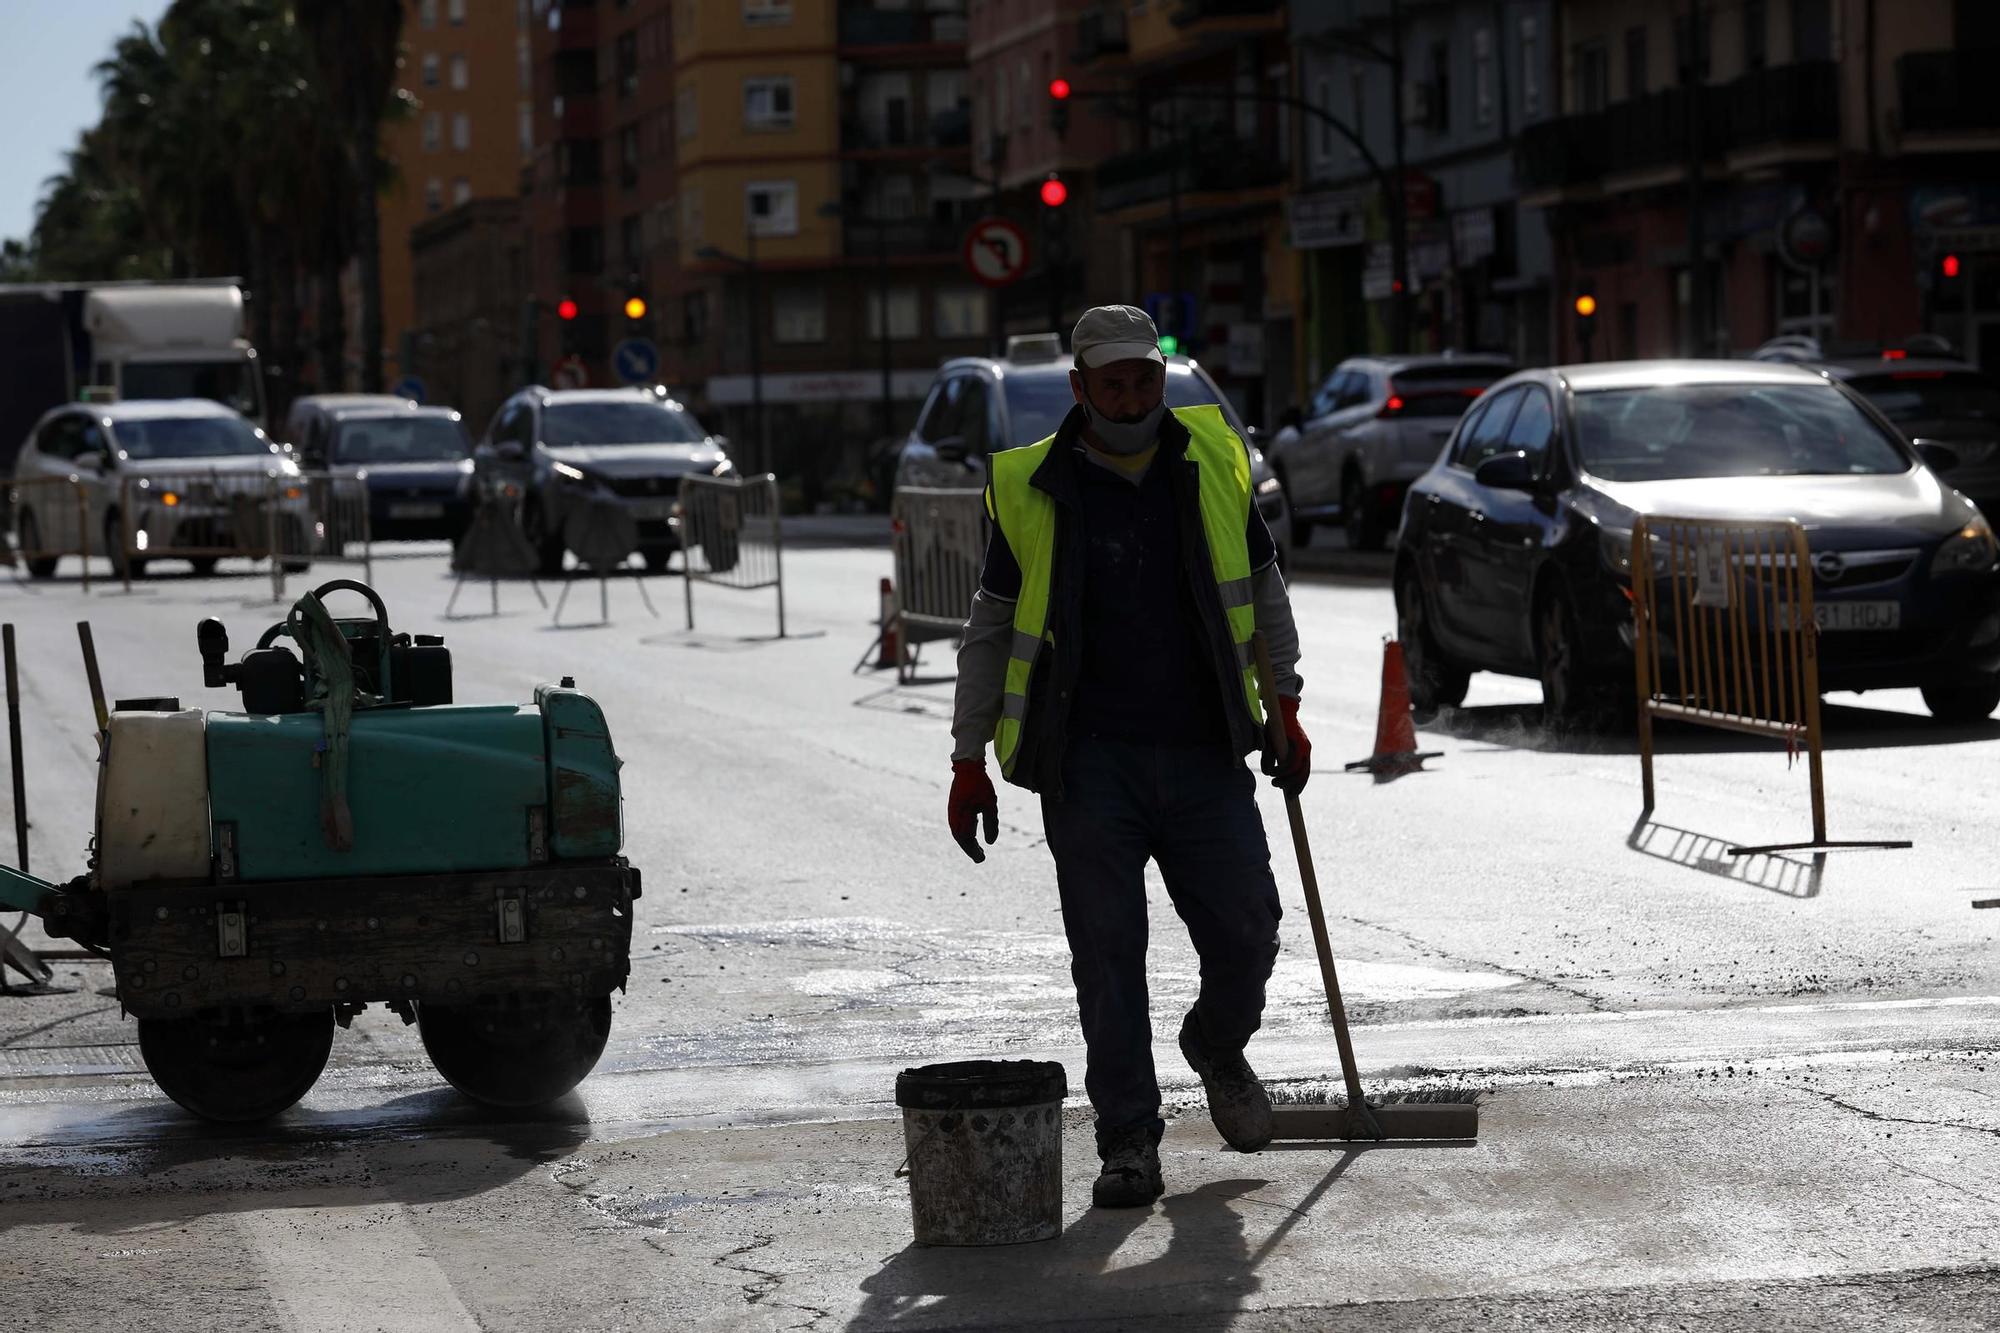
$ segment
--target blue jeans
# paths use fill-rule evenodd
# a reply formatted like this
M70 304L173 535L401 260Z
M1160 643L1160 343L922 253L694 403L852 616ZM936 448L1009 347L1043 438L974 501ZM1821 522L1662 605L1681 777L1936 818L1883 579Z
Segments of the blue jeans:
M1157 863L1174 908L1186 925L1200 961L1200 986L1195 1008L1205 1046L1219 1053L1241 1050L1260 1025L1266 987L1278 952L1277 929L1281 913L1250 769L1225 747L1172 747L1094 738L1073 738L1063 760L1063 798L1043 797L1044 826L1054 860L1087 1054L1086 1089L1096 1114L1098 1142L1143 1127L1157 1140L1163 1126L1153 1058L1146 960L1148 925L1144 870L1148 858Z

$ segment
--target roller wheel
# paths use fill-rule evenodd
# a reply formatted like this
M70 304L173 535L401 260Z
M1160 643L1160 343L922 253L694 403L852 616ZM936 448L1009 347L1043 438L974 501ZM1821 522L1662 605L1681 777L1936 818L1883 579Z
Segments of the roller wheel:
M487 1106L520 1109L545 1104L567 1094L591 1071L604 1049L610 1029L611 1005L609 994L585 999L544 993L501 997L464 1005L419 1004L418 1027L425 1048L438 1072L462 1094Z
M332 1013L327 1010L305 1014L214 1012L178 1019L140 1018L138 1025L140 1053L155 1082L174 1102L201 1118L220 1122L245 1122L266 1119L292 1106L312 1087L327 1063L335 1028Z

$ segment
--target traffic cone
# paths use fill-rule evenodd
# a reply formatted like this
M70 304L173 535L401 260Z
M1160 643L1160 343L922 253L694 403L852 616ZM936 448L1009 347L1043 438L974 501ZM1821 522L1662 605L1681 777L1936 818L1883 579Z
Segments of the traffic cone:
M900 644L895 611L893 580L885 576L879 583L880 606L879 615L878 654L874 669L894 668L898 666Z
M1401 643L1393 639L1385 642L1382 688L1374 753L1369 758L1345 764L1346 771L1367 770L1373 774L1378 782L1386 782L1407 774L1422 771L1422 760L1441 756L1441 752L1418 752Z

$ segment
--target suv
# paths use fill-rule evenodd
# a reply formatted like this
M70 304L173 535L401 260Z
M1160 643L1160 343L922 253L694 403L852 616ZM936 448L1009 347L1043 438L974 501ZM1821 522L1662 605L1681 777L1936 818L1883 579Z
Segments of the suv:
M1351 550L1380 550L1397 519L1408 484L1429 468L1467 406L1491 384L1516 370L1510 360L1494 355L1444 353L1440 355L1348 358L1338 365L1313 397L1300 430L1273 448L1272 463L1292 507L1294 540L1305 545L1315 524L1335 518L1342 521Z
M502 404L472 456L479 495L516 494L522 535L537 552L541 573L560 574L565 556L564 525L570 513L595 501L622 504L635 519L639 551L651 571L660 572L682 543L677 506L680 477L690 474L733 478L736 471L721 446L679 402L654 389L553 390L538 385L519 391ZM712 567L723 567L718 552L709 553Z
M1830 348L1805 335L1785 335L1771 340L1753 352L1753 359L1801 364L1841 381L1864 396L1914 445L1941 445L1951 455L1948 461L1936 450L1924 449L1927 459L1936 462L1944 479L1974 502L1989 517L2000 518L2000 386L1975 366L1955 357L1950 343L1935 335L1918 334L1888 346L1849 346Z
M358 409L407 410L417 406L414 400L386 394L328 393L305 395L293 400L289 407L280 439L284 447L300 457L326 457L327 438L334 415L342 411Z
M1075 402L1068 376L1072 363L1055 334L1010 337L1007 357L961 357L942 364L898 458L894 483L897 490L907 486L961 488L984 486L986 454L1051 437ZM1291 525L1285 495L1256 444L1256 432L1248 428L1205 370L1191 358L1168 357L1165 401L1170 408L1214 403L1250 451L1256 500L1272 534L1282 567L1289 561Z

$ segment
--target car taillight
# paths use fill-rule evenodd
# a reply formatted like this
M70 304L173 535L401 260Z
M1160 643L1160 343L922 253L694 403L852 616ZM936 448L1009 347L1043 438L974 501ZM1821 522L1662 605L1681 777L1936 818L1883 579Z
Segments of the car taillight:
M1388 418L1400 415L1406 404L1403 398L1393 394L1386 401L1376 415L1380 418Z

